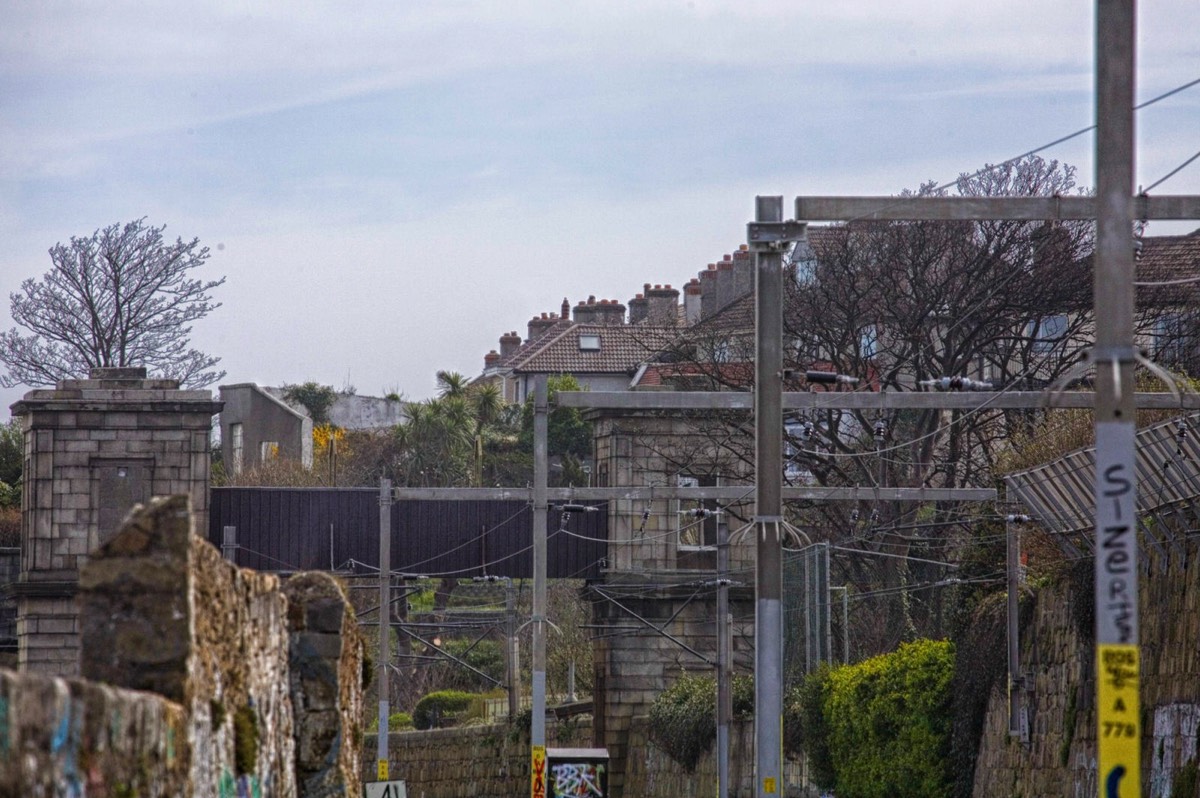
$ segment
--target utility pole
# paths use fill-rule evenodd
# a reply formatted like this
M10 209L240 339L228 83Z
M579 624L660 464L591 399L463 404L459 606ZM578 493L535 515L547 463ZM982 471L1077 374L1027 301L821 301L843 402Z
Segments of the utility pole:
M519 648L518 628L516 614L515 587L511 578L504 576L505 592L507 653L506 659L508 694L508 709L510 721L516 718L520 711L520 698L521 694L520 683Z
M717 621L717 737L718 798L729 798L729 729L732 718L732 619L729 609L729 529L724 519L717 522L717 592L716 599Z
M782 542L783 531L782 500L783 438L782 391L783 282L782 249L790 234L783 221L783 197L756 197L755 224L749 225L748 238L755 255L755 289L756 349L754 405L756 448L756 480L755 717L754 721L756 757L755 794L759 798L782 795L782 687L783 683ZM793 236L802 234L802 226Z
M388 666L390 659L390 603L391 571L390 538L392 497L391 480L381 478L379 500L380 509L379 522L380 533L379 548L379 617L378 621L379 651L376 675L378 698L377 765L377 780L386 782L389 777L389 720L390 716Z
M542 798L545 794L545 769L546 657L547 571L547 548L548 404L547 377L539 374L535 377L533 433L534 444L533 525L532 532L533 542L532 654L531 787L532 798Z
M1095 569L1097 720L1097 784L1102 796L1125 798L1140 795L1140 670L1138 612L1139 579L1136 508L1134 362L1133 207L1134 175L1134 85L1136 25L1134 0L1098 0L1096 44L1096 151L1097 199L1094 292L1096 343L1093 358L1097 371L1095 421L1096 450L1095 487L1097 541Z
M1009 702L1008 731L1010 736L1019 736L1022 742L1028 742L1028 727L1023 721L1023 697L1024 681L1020 672L1019 645L1019 587L1020 551L1019 524L1028 523L1031 517L1025 515L1007 515L1005 519L1006 531L1007 571L1007 616L1008 694Z

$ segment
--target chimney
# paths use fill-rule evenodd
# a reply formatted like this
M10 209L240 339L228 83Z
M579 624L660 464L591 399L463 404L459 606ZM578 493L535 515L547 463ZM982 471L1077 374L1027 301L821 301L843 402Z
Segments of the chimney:
M705 271L700 272L699 277L701 288L701 318L708 318L718 311L717 280L718 275L716 264L709 264Z
M731 302L753 292L754 284L754 261L747 245L743 244L733 256L733 284Z
M536 316L529 321L527 327L527 341L533 341L541 337L549 327L553 326L557 319L551 316L547 313L542 313L540 317Z
M624 322L625 306L615 300L602 299L596 300L594 296L589 296L587 303L581 302L574 308L574 322L584 324L607 325L621 326Z
M484 357L484 371L485 373L498 366L502 356L495 350L490 350Z
M690 282L684 286L684 310L685 324L692 325L698 322L701 318L702 302L702 288L698 278L692 278Z
M644 293L639 293L628 302L629 314L629 325L644 323L648 316L648 302ZM648 292L651 287L648 283L644 285L644 290Z
M652 289L647 285L645 295L647 302L647 319L649 324L660 326L675 326L678 322L679 291L668 284L664 285L655 285Z
M561 310L560 319L570 319L570 304L568 299L565 296L561 305Z
M596 306L596 319L599 324L610 326L622 326L625 322L625 306L616 300L601 299Z
M732 256L727 253L717 265L717 294L716 313L732 302L734 298L734 266Z
M500 349L499 353L500 359L506 359L515 352L521 346L521 338L515 331L511 331L501 336L499 340Z
M574 309L572 317L575 323L582 324L591 324L596 322L596 299L594 295L590 295L586 301L580 301Z

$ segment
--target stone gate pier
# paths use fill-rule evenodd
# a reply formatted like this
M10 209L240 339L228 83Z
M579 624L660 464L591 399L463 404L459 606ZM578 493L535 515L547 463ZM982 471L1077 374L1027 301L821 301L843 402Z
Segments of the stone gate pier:
M144 368L96 368L87 379L62 380L52 389L32 390L11 407L24 432L24 485L22 499L22 551L19 577L10 589L17 602L17 632L20 668L49 675L72 676L79 674L79 622L76 601L80 569L90 554L115 534L124 516L135 504L148 502L152 496L184 494L190 498L197 529L207 529L211 417L222 408L207 390L181 390L178 380L148 379Z

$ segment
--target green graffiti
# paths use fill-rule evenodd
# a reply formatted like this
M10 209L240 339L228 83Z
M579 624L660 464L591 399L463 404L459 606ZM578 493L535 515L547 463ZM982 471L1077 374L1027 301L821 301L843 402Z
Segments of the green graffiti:
M219 794L220 798L237 798L237 786L232 773L227 768L222 771L219 783Z
M7 756L10 750L11 744L9 729L9 705L7 697L0 697L0 752Z
M175 750L175 729L173 724L167 728L167 760L168 764L172 764L174 762L176 753Z

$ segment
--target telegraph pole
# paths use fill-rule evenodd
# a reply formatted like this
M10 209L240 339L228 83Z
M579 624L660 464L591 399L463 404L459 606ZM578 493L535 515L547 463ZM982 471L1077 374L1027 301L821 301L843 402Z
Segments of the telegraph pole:
M1006 536L1007 636L1008 674L1009 678L1008 693L1009 702L1008 731L1010 736L1020 736L1022 742L1028 742L1028 728L1023 722L1022 704L1024 683L1020 673L1019 644L1019 588L1020 548L1019 527L1014 525L1030 522L1029 515L1006 515L1005 520Z
M751 224L748 237L755 256L756 349L754 407L756 446L756 481L755 716L755 795L762 798L782 795L782 686L783 682L782 553L783 518L782 513L782 377L783 291L782 246L787 240L783 227L783 197L756 197L756 226Z
M717 594L716 598L717 620L717 738L718 798L729 798L729 728L732 717L732 617L729 611L729 530L725 521L719 520L717 524Z
M1098 0L1096 46L1096 152L1097 198L1094 292L1097 343L1093 355L1097 373L1095 420L1096 448L1096 558L1095 567L1098 788L1101 796L1130 798L1141 794L1140 741L1138 591L1139 578L1136 509L1134 362L1133 207L1135 0Z
M379 522L380 533L379 548L379 617L378 622L379 652L377 667L378 717L377 746L377 780L386 782L389 777L389 721L390 715L388 666L390 659L390 603L391 583L390 538L392 497L391 480L381 478L379 500L380 509Z
M533 434L534 443L533 520L533 579L532 616L532 684L531 757L531 798L542 798L545 794L545 768L546 656L547 572L547 549L548 403L547 380L546 375L535 375Z

